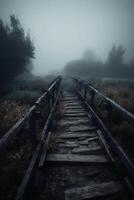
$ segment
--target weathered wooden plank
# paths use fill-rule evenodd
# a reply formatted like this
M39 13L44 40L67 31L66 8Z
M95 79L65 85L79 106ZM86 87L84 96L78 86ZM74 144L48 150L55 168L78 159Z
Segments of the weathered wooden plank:
M75 115L79 114L83 115L81 114L86 115L87 112L86 111L72 110L66 110L65 109L64 114L77 114Z
M66 132L66 133L59 136L57 137L62 138L70 139L69 138L71 139L72 138L80 138L89 137L93 137L97 135L96 133L79 133L81 132L76 133Z
M80 145L76 142L68 141L65 143L61 143L57 146L60 147L65 148L63 147L68 148L75 148L79 146Z
M83 106L79 105L80 106L75 106L67 105L69 106L65 106L64 109L66 109L71 110L69 109L73 110L71 109L76 110L86 110Z
M68 127L68 130L72 132L81 132L94 131L93 129L90 129L89 125L85 125L83 124L81 125L77 126L79 125L73 126ZM96 129L95 128L95 130L96 130Z
M81 113L73 114L64 114L64 117L83 117L87 116L87 115L86 111L85 113Z
M64 103L64 107L73 106L80 106L82 104L79 102L75 102L73 103Z
M66 105L66 109L81 109L86 110L82 107L84 106L78 105L80 106L72 106L68 105L67 107Z
M109 163L109 162L104 155L98 155L100 156L94 155L81 155L65 154L48 154L46 160L46 161L57 162L70 162L68 163L72 162L85 163Z
M90 143L91 142L98 140L99 142L99 137L98 136L90 138L80 141L79 144L85 145Z
M80 147L72 149L72 151L70 151L74 154L85 155L93 154L97 154L102 153L102 149L101 146L91 147L90 148L86 146L87 147L80 146Z
M111 181L109 182L105 182L96 184L83 187L69 189L65 191L65 200L84 200L93 198L98 197L100 197L113 194L120 192L123 190L123 187L121 183L119 182L115 182Z
M72 120L69 119L65 119L67 120L60 120L60 122L59 122L61 126L66 125L64 126L69 125L67 126L73 125L77 125L82 124L89 123L89 120L87 119L79 119L75 120L71 119Z
M77 99L71 99L65 100L64 98L64 104L75 103L79 103L81 102Z

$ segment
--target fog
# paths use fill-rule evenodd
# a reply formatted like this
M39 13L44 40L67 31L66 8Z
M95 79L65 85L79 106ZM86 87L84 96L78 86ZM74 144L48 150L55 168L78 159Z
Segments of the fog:
M125 59L126 61L130 60L134 55L134 38L133 40L134 32L134 0L37 0L0 0L0 18L4 21L8 23L10 14L15 14L19 18L21 23L26 31L29 31L34 42L35 48L35 59L33 60L34 70L34 74L47 74L53 71L57 72L63 68L68 61L81 58L86 49L92 49L103 62L106 58L109 51L114 43L118 45L122 44L126 50Z

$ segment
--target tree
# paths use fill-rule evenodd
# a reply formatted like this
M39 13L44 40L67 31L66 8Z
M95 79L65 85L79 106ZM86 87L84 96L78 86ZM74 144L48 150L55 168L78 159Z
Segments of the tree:
M110 75L118 76L120 73L121 68L125 67L124 66L123 64L124 60L125 49L121 46L123 45L119 45L117 48L114 44L113 46L109 53L107 61L107 67Z
M24 30L20 23L19 19L13 15L11 15L10 18L10 25L5 25L0 19L0 85L2 86L8 84L10 84L12 80L23 72L27 70L31 70L30 65L29 65L32 58L34 58L34 46L29 34L25 35Z

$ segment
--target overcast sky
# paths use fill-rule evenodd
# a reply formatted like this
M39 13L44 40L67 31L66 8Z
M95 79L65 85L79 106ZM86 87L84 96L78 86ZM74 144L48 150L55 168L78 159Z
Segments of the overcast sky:
M53 70L60 70L68 61L81 58L84 51L89 48L96 52L96 53L100 59L105 60L109 51L114 43L117 44L122 44L126 49L126 59L131 59L134 55L134 0L0 0L0 18L7 22L9 21L9 15L14 14L18 16L23 26L26 31L30 30L31 36L34 42L36 50L36 58L34 61L34 72L38 74L49 73Z

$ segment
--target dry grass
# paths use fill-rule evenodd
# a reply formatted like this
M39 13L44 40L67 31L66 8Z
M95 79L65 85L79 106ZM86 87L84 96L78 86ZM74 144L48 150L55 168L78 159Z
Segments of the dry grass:
M113 135L124 149L125 151L129 156L134 163L134 156L133 158L134 150L134 127L127 122L126 121L122 121L118 126L116 125L113 126L111 130L111 131Z
M107 96L113 100L118 103L123 107L129 111L129 112L134 113L134 88L131 88L130 90L129 86L115 85L114 83L113 87L111 84L110 86L108 85L103 86L98 89L101 91Z
M11 200L15 199L16 194L21 182L23 178L27 168L33 152L35 145L28 131L26 130L24 130L15 140L13 144L9 148L9 150L0 161L1 165L0 163L0 194L1 198L0 199L7 200Z
M0 137L2 137L4 133L16 123L26 112L28 110L29 106L25 105L21 105L18 103L9 101L5 101L1 103L0 104L0 134L1 132Z

